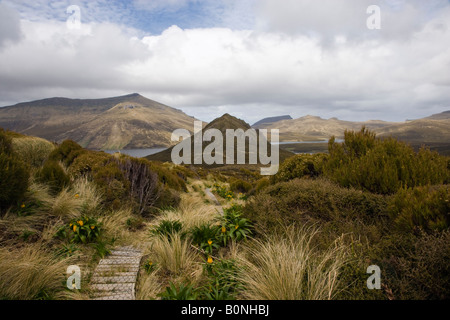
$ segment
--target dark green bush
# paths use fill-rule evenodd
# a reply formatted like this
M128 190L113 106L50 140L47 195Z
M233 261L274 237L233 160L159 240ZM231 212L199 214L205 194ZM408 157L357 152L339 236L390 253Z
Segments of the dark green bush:
M155 208L166 209L173 208L177 208L181 202L181 198L179 192L171 189L166 186L162 186L160 191L159 196L154 205Z
M352 187L380 194L394 194L402 187L406 186L411 187L431 184L432 185L441 184L448 180L449 172L447 165L447 159L428 149L423 148L417 153L408 145L391 138L383 140L377 139L373 133L364 128L359 132L345 131L345 142L337 144L333 137L329 143L330 158L325 162L325 175L345 187Z
M397 226L404 231L409 232L418 227L422 228L426 231L439 230L441 231L447 229L450 225L450 186L447 185L431 187L427 186L406 189L406 188L401 189L393 198L389 207L389 211Z
M387 235L371 249L371 264L379 265L384 275L382 282L392 293L392 298L398 300L448 300L450 297L450 265L448 262L450 258L450 232L448 230L441 232L435 232L428 234L420 231L415 235L412 233L396 233Z
M323 173L323 167L324 163L329 156L325 154L315 154L311 155L305 154L300 155L296 155L287 159L282 163L278 172L276 175L272 176L272 182L279 182L288 181L297 178L308 177L312 178L317 177Z
M257 193L262 191L265 188L271 185L270 180L270 178L266 177L264 177L257 181L256 184L255 190Z
M0 152L0 210L5 209L13 205L15 205L23 198L28 186L30 173L28 167L20 160L14 156L3 153Z
M230 182L230 189L235 192L246 193L247 193L252 189L252 185L248 182L240 179L233 178Z
M36 178L38 182L44 183L50 186L52 192L56 194L60 192L63 188L68 186L70 182L70 178L69 177L59 163L53 160L47 160L44 164L42 168L36 173Z
M53 150L49 156L49 160L60 161L62 161L65 165L70 166L77 157L81 154L85 152L85 151L80 145L75 142L71 140L65 140L55 150Z
M0 128L0 153L11 154L12 150L12 140L10 136L5 132L3 128Z
M140 160L146 161L152 171L156 173L161 184L177 191L182 191L187 192L186 182L177 174L181 171L178 169L174 172L170 169L159 163L153 162L143 159Z
M352 219L359 218L368 222L376 220L386 215L387 200L385 196L377 195L353 189L343 188L325 179L317 179L313 180L305 179L296 179L288 182L282 182L268 187L248 201L243 210L246 216L264 229L270 229L276 227L280 222L286 224L309 221L309 217L325 221L329 221L338 218L348 218Z

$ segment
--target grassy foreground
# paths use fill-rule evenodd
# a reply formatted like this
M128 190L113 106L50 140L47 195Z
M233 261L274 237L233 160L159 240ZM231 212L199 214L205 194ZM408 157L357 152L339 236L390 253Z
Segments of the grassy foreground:
M377 140L369 131L347 132L344 144L329 143L329 154L299 155L285 161L275 177L263 178L249 168L215 169L190 168L85 150L72 141L56 145L41 139L0 131L0 299L90 299L89 280L98 261L117 245L133 245L144 252L137 285L137 299L189 300L194 299L210 300L259 299L265 300L378 299L448 299L450 284L448 261L450 257L449 208L449 159L426 150L415 152L400 142ZM378 265L382 271L382 289L370 291L365 283L369 276L365 270L371 265ZM78 265L82 272L81 290L66 289L67 269L69 265ZM210 188L224 207L223 217L204 192Z

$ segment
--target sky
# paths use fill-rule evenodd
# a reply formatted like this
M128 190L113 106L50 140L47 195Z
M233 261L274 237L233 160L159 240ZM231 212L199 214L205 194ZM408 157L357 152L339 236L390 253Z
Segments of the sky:
M252 123L266 117L290 115L294 118L310 115L356 121L375 119L391 121L404 121L450 110L450 0L138 0L127 1L119 0L34 0L0 0L0 106L53 97L84 98L101 98L136 93L181 110L204 121L210 121L226 112ZM380 12L368 10L374 4ZM377 28L368 28L378 21Z

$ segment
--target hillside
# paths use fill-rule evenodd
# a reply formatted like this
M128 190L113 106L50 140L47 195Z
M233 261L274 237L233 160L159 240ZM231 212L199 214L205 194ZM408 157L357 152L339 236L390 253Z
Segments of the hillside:
M364 125L369 129L374 130L385 127L392 123L375 120L364 122L355 122L340 120L336 118L327 119L323 119L320 117L308 115L297 119L279 121L266 126L260 124L259 128L272 129L280 129L280 141L315 141L328 140L332 135L342 139L345 129L352 130L359 130Z
M289 115L283 115L285 116L281 116L265 118L259 121L252 125L253 128L258 129L260 129L269 126L274 123L279 121L288 120L292 120L292 117Z
M187 129L192 129L194 119L181 111L146 98L138 94L133 94L119 97L100 99L79 99L53 98L23 103L8 107L0 108L0 127L29 135L38 136L53 141L60 142L66 139L71 139L90 149L109 149L167 147L171 145L170 140L171 133L176 129L182 128Z
M232 116L228 114L226 114L221 117L214 120L204 127L203 132L204 132L210 129L217 129L223 133L224 137L224 145L226 142L225 133L227 129L234 129L232 130L242 129L245 131L251 128L249 124L242 120ZM173 147L156 154L148 156L147 159L155 161L170 162L171 160L171 155ZM280 162L289 157L293 155L291 152L280 149ZM210 144L208 143L203 143L203 149ZM246 149L246 159L248 159L248 149ZM224 151L224 158L226 156ZM193 146L191 150L194 150ZM236 157L236 150L235 155Z

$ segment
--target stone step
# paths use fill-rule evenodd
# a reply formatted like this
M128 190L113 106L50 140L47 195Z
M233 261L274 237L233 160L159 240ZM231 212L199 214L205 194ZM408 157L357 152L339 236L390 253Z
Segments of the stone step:
M132 265L100 265L95 269L95 273L100 272L111 272L115 273L130 272L138 272L139 270L139 266L134 264Z
M129 276L118 276L114 275L116 276L96 276L91 279L91 282L95 284L107 284L118 283L116 284L123 283L135 283L136 281L136 277L135 275Z
M118 258L112 257L114 258L110 258L102 259L99 263L99 265L120 265L127 264L125 265L134 264L139 265L141 259L139 258L133 258L127 257L129 258L117 257Z
M93 291L94 300L135 300L135 287L141 261L142 257L142 252L130 246L125 247L119 247L112 251L109 256L101 260L97 266L91 279L91 288Z
M136 278L138 274L138 272L118 272L104 271L101 271L94 273L92 279L93 279L96 277L113 277L111 276L118 277L134 277Z

